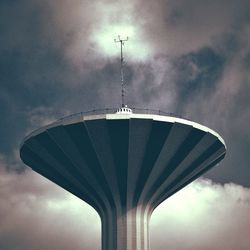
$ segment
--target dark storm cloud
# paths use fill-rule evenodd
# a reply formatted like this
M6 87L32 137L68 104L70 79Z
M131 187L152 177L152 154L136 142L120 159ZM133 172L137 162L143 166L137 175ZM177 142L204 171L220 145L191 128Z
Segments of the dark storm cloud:
M176 81L176 85L178 94L179 104L182 108L187 101L187 99L192 99L194 95L199 95L205 92L207 96L211 95L215 91L216 85L218 81L221 77L223 73L225 61L225 58L221 55L215 52L213 49L205 47L195 52L192 52L181 57L176 60L176 68L177 72Z
M169 0L167 1L161 0L159 1L139 1L137 5L137 13L139 17L137 21L143 25L147 38L151 40L157 51L165 52L169 55L182 55L199 49L203 47L207 47L213 45L220 37L232 32L239 32L249 21L249 11L250 3L246 0L234 1L236 0L214 0L210 1L202 0L191 0L187 1L183 0L179 1Z
M249 49L246 45L233 54L230 54L230 58L227 58L223 66L223 71L220 71L219 79L209 82L209 86L213 86L212 90L203 86L203 89L197 92L193 89L194 95L193 96L189 95L182 105L182 112L191 118L213 128L223 135L228 148L228 153L226 158L219 168L216 168L210 172L207 176L211 177L218 181L223 182L231 181L248 186L250 177L249 167L250 163L247 154L249 146L249 121L250 113L249 109L250 91L250 83L249 72L244 65L244 55ZM210 72L212 78L216 75L216 71L214 72ZM183 101L180 97L180 103ZM198 83L202 85L202 81ZM234 168L237 164L238 168Z
M169 67L165 69L165 76L160 83L156 84L157 72L150 78L152 86L145 91L140 87L141 94L148 100L149 105L159 106L163 109L169 110L199 122L218 131L225 139L228 149L226 160L217 168L209 172L207 176L221 182L233 181L249 187L250 176L248 152L249 148L250 86L250 76L246 59L249 54L250 25L249 12L250 5L249 1L160 1L154 2L146 1L143 8L136 9L145 19L143 27L147 37L152 43L158 53L167 54ZM158 57L153 57L151 64L158 63ZM149 89L153 90L148 96ZM137 22L144 22L139 18Z
M152 224L152 245L155 250L163 250L167 244L172 249L213 249L246 250L249 246L249 190L239 185L250 186L249 156L250 140L249 136L250 98L250 45L250 4L248 0L228 0L206 1L201 0L161 1L108 1L56 0L52 1L23 0L19 1L0 1L0 141L0 249L4 250L77 249L98 249L101 240L97 241L99 218L91 213L86 206L78 204L72 197L44 179L24 168L19 159L19 145L25 134L62 116L81 111L106 107L116 107L120 104L119 69L119 59L100 48L95 38L119 22L133 24L136 28L139 45L134 49L125 46L125 60L126 98L131 106L159 109L164 111L175 112L201 123L218 131L225 140L228 148L227 156L223 163L209 172L206 176L221 183L234 182L239 184L218 184L203 182L194 184L188 192L199 189L194 195L198 199L197 203L186 201L188 211L198 216L182 222L180 214L175 213L176 208L156 211ZM136 61L143 49L149 54L144 60ZM207 213L193 213L198 206L202 206ZM186 235L187 245L183 246L183 239L180 235ZM212 192L217 198L208 198L207 193ZM110 47L114 37L110 37ZM164 226L162 219L165 215Z
M114 89L112 79L114 70L112 64L102 65L98 68L98 73L91 69L89 65L83 68L83 65L79 67L74 65L71 59L68 58L66 51L71 47L78 32L78 28L82 29L84 26L84 34L88 27L81 18L74 17L72 11L77 9L82 4L79 0L76 6L69 5L66 0L62 5L55 1L52 3L46 1L42 4L38 1L30 1L13 1L1 2L1 6L0 10L1 14L0 34L1 38L0 55L0 96L1 114L4 118L1 123L1 134L2 142L0 146L0 151L9 154L12 150L17 148L20 141L24 134L48 121L70 113L99 107L109 99L105 94L104 88L109 89ZM40 112L41 119L45 120L39 124L34 124L32 116L38 110L44 110L43 114ZM87 54L83 53L82 58L88 61ZM87 35L84 42L88 41ZM112 87L105 85L110 83ZM93 103L93 97L97 100ZM83 22L79 28L81 20Z

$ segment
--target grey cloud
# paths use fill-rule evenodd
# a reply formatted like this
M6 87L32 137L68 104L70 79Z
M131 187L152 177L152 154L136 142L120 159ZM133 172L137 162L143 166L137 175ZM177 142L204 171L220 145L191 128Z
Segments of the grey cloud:
M246 55L250 53L246 41L249 36L249 25L246 12L247 0L237 5L235 1L200 2L194 1L168 1L146 2L142 5L138 2L130 2L124 7L131 11L128 14L132 19L137 16L137 24L141 29L142 39L148 39L152 46L156 46L155 55L143 62L135 62L128 57L126 61L125 75L128 104L138 107L160 109L164 111L176 112L213 128L226 137L230 149L239 128L241 132L238 138L246 138L247 128L237 121L242 120L247 122L249 101L248 94L248 87L249 78ZM14 1L1 3L1 21L0 93L1 113L4 118L1 124L1 137L4 142L0 146L0 152L11 154L17 148L25 133L55 118L84 110L118 106L120 102L119 65L114 58L99 56L90 38L92 33L96 30L101 20L114 21L121 2L117 3L113 9L111 2L107 2L107 10L101 10L105 3L93 3L77 1L73 4L66 1L46 1L42 4L37 1L25 1L21 3ZM240 154L242 161L241 169L247 170L247 157L245 153L247 142L241 147L237 142L230 153L236 160ZM219 180L232 180L232 175L239 175L231 163L227 162L230 166L230 174L223 177L218 168ZM247 186L247 177L242 183ZM185 42L180 49L179 42ZM74 59L74 55L83 59ZM222 6L224 11L219 13ZM137 8L138 4L144 8ZM172 15L176 16L174 22ZM241 178L236 178L238 183ZM100 18L94 15L98 13ZM173 42L167 40L172 38Z
M249 147L249 121L250 113L249 106L250 94L249 73L244 64L244 52L249 49L246 47L242 47L242 49L225 61L224 68L219 78L211 91L205 87L184 103L182 112L191 118L213 128L222 134L228 147L228 153L226 158L219 168L215 168L208 176L214 178L218 181L233 181L248 186L250 177L249 167L250 163L246 152ZM234 168L237 164L238 168Z
M249 187L250 174L249 147L250 87L249 60L250 51L249 42L250 34L249 1L220 0L216 1L131 1L127 2L97 1L91 3L87 1L37 1L23 0L21 1L0 1L0 112L1 116L0 129L0 152L6 155L0 165L0 222L0 248L4 250L37 249L72 249L73 243L76 250L86 245L86 249L98 249L100 242L96 242L95 234L99 235L99 220L83 205L77 213L72 211L71 197L52 184L25 169L17 157L19 144L26 133L53 120L72 113L106 107L116 107L120 104L119 59L103 54L94 39L103 24L111 25L121 21L134 24L137 28L141 46L147 43L150 56L143 61L135 61L137 51L132 55L125 53L126 66L125 75L128 104L136 107L160 109L164 111L175 112L201 123L218 131L225 140L228 148L227 156L223 163L205 175L221 183L234 182ZM186 236L187 245L183 249L209 249L234 249L245 250L248 246L249 216L246 211L249 210L249 190L233 184L224 186L197 182L193 187L201 185L202 189L208 187L218 195L218 200L204 201L208 209L200 223L191 222L184 225L165 210L153 219L151 228L152 244L155 250L163 250L167 244L172 249L180 249L183 241L179 234ZM68 201L63 210L53 210L47 206L49 201L59 204ZM158 219L165 216L164 226ZM22 174L13 173L12 170L20 170ZM166 239L161 246L159 239ZM205 193L201 192L196 197L201 197ZM191 228L190 233L184 234ZM91 217L91 223L87 220Z
M147 17L143 28L149 39L157 48L158 53L168 54L168 64L172 65L170 72L166 71L165 79L158 86L155 80L158 75L142 78L141 85L148 82L149 86L145 91L142 86L135 95L145 97L147 104L157 106L180 114L215 129L224 137L228 147L228 153L225 161L217 168L209 172L206 176L221 182L233 181L248 186L250 177L249 167L250 163L246 152L249 148L249 102L250 98L248 62L246 58L249 53L249 16L247 12L249 5L249 1L166 1L159 1L155 2L146 2L144 8L137 8L142 17ZM147 75L150 71L145 67L145 72L141 75ZM168 93L172 93L169 99Z
M155 49L159 53L165 53L169 55L180 55L206 47L213 46L221 36L225 35L232 32L239 31L249 20L248 10L249 8L249 1L237 1L233 0L227 1L223 0L215 1L199 1L195 0L185 1L173 1L159 1L155 2L149 1L138 2L137 7L138 22L141 24L148 40L150 40Z
M201 95L204 93L208 96L212 95L216 88L217 83L222 76L224 69L225 64L225 60L224 56L218 53L210 48L203 48L195 52L190 53L181 57L176 60L176 68L177 74L175 80L179 96L178 99L179 101L178 106L182 108L187 101L188 103L188 99L192 99L194 96Z
M50 182L29 170L20 175L13 173L4 171L2 165L0 178L1 184L0 197L1 201L0 206L0 219L1 223L0 232L0 248L3 250L13 249L11 250L34 249L38 250L46 249L61 250L80 249L98 249L100 245L100 221L96 212L82 201L80 201L59 188L54 184ZM6 163L2 160L1 165Z
M82 70L73 66L65 56L65 51L68 46L68 43L73 44L66 39L75 39L73 34L67 38L67 32L77 32L77 28L81 23L81 29L87 26L85 20L78 20L76 17L72 19L73 13L70 12L79 7L74 5L67 6L67 4L45 2L41 4L37 1L8 1L1 4L1 26L0 31L1 35L0 58L0 93L1 115L4 118L1 123L1 134L2 142L0 147L0 151L6 153L12 151L13 147L17 148L19 143L27 129L35 128L31 122L30 114L34 113L33 109L36 110L44 108L44 118L50 109L50 116L58 118L63 115L73 112L77 112L83 109L91 109L94 105L92 101L94 95L97 100L100 94L99 88L105 80L105 77L98 82L93 79L93 70L89 64L87 73L80 71ZM87 55L83 53L82 57L87 59ZM58 5L62 11L57 10ZM73 10L68 9L71 6Z

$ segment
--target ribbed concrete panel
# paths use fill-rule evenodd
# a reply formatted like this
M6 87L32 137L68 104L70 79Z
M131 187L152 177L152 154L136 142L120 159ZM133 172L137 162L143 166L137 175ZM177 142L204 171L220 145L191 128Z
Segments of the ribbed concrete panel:
M182 119L164 116L136 114L107 114L107 115L79 117L60 121L43 128L30 135L24 142L20 150L20 155L23 161L34 170L46 177L93 206L100 215L102 223L102 250L149 250L148 223L153 210L163 201L208 170L224 158L226 149L222 138L215 132L199 124Z
M111 144L106 142L109 142L110 140L108 131L107 126L107 121L103 119L99 119L97 120L85 121L84 123L91 141L93 149L94 150L105 178L109 189L113 198L114 202L120 200L120 195L118 185L118 180L116 177L116 169L113 157L113 153L112 151Z

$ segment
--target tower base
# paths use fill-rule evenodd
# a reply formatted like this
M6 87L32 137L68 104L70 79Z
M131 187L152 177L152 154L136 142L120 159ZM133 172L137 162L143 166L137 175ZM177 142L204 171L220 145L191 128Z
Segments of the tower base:
M149 250L149 232L148 227L151 213L150 215L143 207L137 207L124 212L116 211L109 212L109 215L103 216L102 221L102 250Z

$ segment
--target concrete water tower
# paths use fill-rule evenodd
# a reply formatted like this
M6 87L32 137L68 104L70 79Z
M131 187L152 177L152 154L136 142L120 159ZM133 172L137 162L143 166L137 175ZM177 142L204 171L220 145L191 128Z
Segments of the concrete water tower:
M148 224L153 210L163 201L213 167L225 157L226 149L223 139L214 131L197 123L184 119L152 112L146 113L128 108L122 98L122 106L116 111L103 111L73 115L59 120L35 131L25 138L20 149L20 155L23 162L37 172L83 200L92 206L100 215L102 227L102 250L149 250L149 233ZM122 96L123 92L123 73L122 75ZM122 48L123 42L119 39Z

